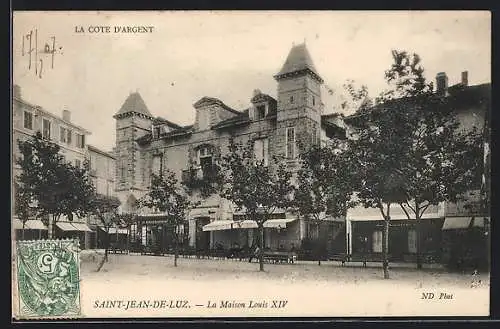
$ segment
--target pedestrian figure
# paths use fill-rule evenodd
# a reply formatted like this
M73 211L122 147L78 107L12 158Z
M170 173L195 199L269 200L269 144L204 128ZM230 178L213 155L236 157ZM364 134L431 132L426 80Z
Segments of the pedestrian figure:
M260 249L257 245L254 250L253 254L251 254L249 258L249 262L251 262L253 258L258 258L259 256Z

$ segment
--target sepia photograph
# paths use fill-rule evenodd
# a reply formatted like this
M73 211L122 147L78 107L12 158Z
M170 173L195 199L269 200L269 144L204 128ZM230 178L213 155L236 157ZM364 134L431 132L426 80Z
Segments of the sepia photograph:
M490 315L491 216L490 209L491 16L487 11L14 11L12 16L11 155L12 319L31 320L140 318L419 317Z

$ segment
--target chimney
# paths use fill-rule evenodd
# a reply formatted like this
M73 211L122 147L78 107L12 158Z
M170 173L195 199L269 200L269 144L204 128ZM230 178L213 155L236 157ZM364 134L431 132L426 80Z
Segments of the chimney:
M62 112L62 118L64 121L71 122L71 112L66 108L64 108Z
M468 87L468 71L463 71L461 74L461 84L466 87L467 85Z
M441 96L445 96L447 95L448 87L448 78L445 72L439 72L436 76L436 93Z
M16 84L17 85L13 85L13 97L19 99L23 98L21 96L21 88L20 86Z

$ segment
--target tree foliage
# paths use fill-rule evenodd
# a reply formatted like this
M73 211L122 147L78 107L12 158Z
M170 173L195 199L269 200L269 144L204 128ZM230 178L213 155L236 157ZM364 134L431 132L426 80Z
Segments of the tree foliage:
M88 176L87 164L81 168L65 162L58 145L46 139L45 140L39 132L26 141L19 140L18 144L22 157L17 161L22 170L18 178L20 195L30 199L36 206L34 207L37 215L41 217L51 215L54 222L62 215L66 215L69 220L73 220L73 216L83 217L91 211L90 202L93 197L95 190Z
M260 232L261 252L259 256L260 270L263 271L263 235L264 223L270 219L273 212L279 209L285 210L290 207L293 196L294 187L291 183L292 172L280 161L276 157L266 166L263 161L259 161L255 159L251 141L244 145L231 139L229 145L229 152L221 157L220 166L224 174L220 188L222 196L236 205L239 209L244 210L248 219L256 222Z
M420 219L429 206L444 201L455 202L478 181L481 156L481 137L476 130L461 130L456 115L456 110L447 99L436 95L432 91L432 83L427 83L419 56L402 51L392 51L394 63L385 75L387 83L392 88L382 93L377 99L376 105L362 115L362 119L358 121L358 137L350 143L359 180L357 197L364 206L379 208L386 222L386 227L383 241L384 257L384 276L388 277L387 263L388 231L391 204L399 204L408 216ZM418 234L417 248L420 249L420 234ZM417 221L418 232L420 226Z
M185 223L185 219L188 211L192 205L189 199L189 193L179 183L174 173L166 169L166 172L159 175L153 174L150 189L139 201L140 207L145 207L165 214L165 217L168 222L168 226L172 228L172 233L174 240L174 266L177 266L178 252L178 245L181 241L183 234L179 227Z

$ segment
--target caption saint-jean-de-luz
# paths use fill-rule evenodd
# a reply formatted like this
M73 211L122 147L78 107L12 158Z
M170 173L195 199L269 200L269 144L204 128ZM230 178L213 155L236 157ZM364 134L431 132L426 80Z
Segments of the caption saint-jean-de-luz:
M243 301L226 300L218 301L209 301L204 304L196 304L192 305L189 301L185 300L94 300L94 308L122 308L126 310L137 308L190 308L193 306L197 307L216 308L285 308L288 303L288 300L251 300L243 302Z
M74 27L74 33L82 33L101 34L124 33L154 33L154 26L141 26L137 25L130 26L116 25L112 26L108 25L94 25L84 26L78 25Z

